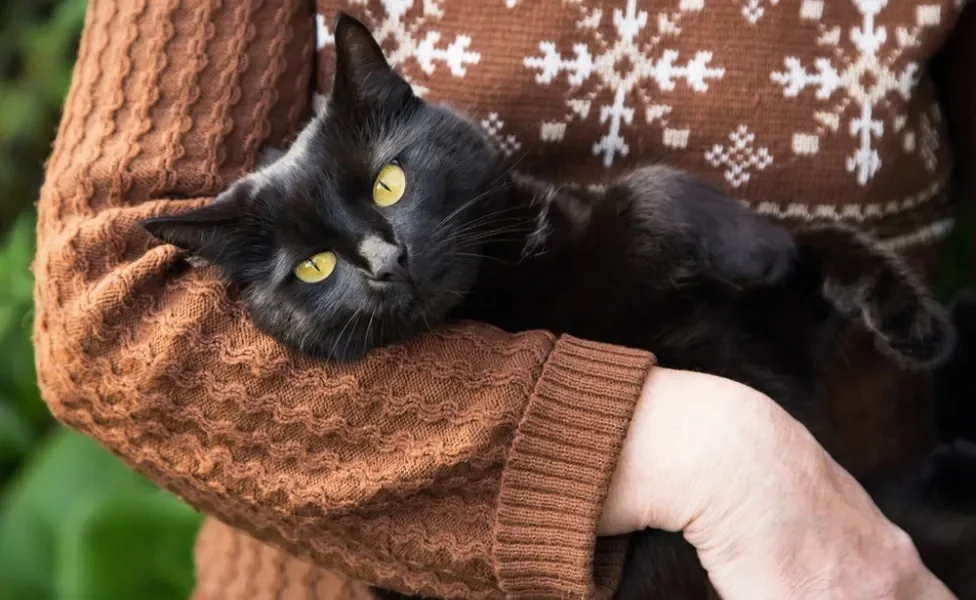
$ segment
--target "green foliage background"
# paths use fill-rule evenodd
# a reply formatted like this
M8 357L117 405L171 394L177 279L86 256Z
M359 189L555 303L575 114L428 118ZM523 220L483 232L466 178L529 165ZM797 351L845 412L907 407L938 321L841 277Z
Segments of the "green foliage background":
M34 251L34 204L43 173L43 164L56 131L61 103L67 90L85 10L85 0L1 0L0 5L0 261L0 600L183 600L189 597L193 582L192 545L202 517L174 497L156 488L90 439L56 425L38 396L31 344L32 286L30 267Z
M85 0L4 0L0 5L0 262L0 574L0 600L175 600L188 598L192 584L192 542L202 518L172 496L154 487L94 442L55 424L40 399L36 385L30 336L33 280L29 268L34 250L33 207L67 87L85 9ZM951 240L940 290L944 296L964 284L972 272L971 228L959 227ZM971 206L960 215L960 223L972 223L976 218Z

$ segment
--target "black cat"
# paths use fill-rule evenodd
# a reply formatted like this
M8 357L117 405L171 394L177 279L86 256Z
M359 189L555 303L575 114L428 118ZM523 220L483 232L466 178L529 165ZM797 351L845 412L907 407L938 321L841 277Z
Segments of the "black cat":
M337 65L332 100L278 159L232 185L209 205L186 214L149 220L144 225L153 235L219 267L238 288L258 328L296 350L338 360L356 359L375 347L414 336L451 319L477 319L512 331L537 328L654 351L663 366L703 371L738 380L770 395L818 435L828 434L819 413L821 369L842 326L856 321L873 333L879 348L903 367L933 368L951 353L954 335L948 316L897 258L860 233L838 226L810 227L791 234L691 176L660 166L640 168L600 192L556 186L513 174L479 128L450 110L424 103L390 67L365 26L341 14L335 26ZM952 488L954 477L976 477L976 454L969 445L945 445L919 471L899 481L864 482L882 509L911 535L929 567L962 598L976 598L976 513L969 490ZM696 599L707 597L708 582L693 550L679 534L649 531L635 535L618 598Z

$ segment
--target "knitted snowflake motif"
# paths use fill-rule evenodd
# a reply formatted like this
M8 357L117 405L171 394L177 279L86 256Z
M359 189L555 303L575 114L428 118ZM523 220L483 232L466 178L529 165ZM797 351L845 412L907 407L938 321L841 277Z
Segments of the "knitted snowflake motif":
M457 35L449 44L442 41L442 33L435 27L444 14L445 0L421 0L419 13L413 10L416 0L381 0L382 14L378 15L368 7L366 0L346 0L347 5L360 8L378 44L388 49L386 59L395 66L413 65L428 75L435 73L439 66L446 67L453 77L463 78L467 72L467 66L479 64L481 53L470 50L471 36ZM323 15L317 15L317 46L319 50L335 42ZM425 95L429 89L410 82L417 96ZM403 72L404 77L409 81L409 72Z
M765 13L767 3L775 7L781 0L741 0L742 4L741 12L743 16L750 24L755 25L761 20Z
M572 123L595 119L605 126L605 133L592 147L592 155L601 157L604 167L612 166L616 157L629 155L629 145L625 136L641 108L647 124L659 123L662 130L662 142L666 147L683 148L688 144L689 128L670 127L669 118L672 106L658 97L674 90L681 83L699 94L709 90L709 81L724 78L725 69L711 66L712 51L699 51L682 63L678 51L667 47L667 42L681 35L680 22L686 14L701 12L705 0L679 0L676 11L656 14L651 19L647 10L637 10L637 0L628 0L624 9L614 9L612 14L613 36L605 36L601 30L605 12L599 7L590 8L581 0L562 0L565 7L580 11L576 27L580 40L572 46L572 56L564 55L553 41L539 41L540 55L525 58L523 62L526 68L536 71L535 82L547 86L562 78L571 88L566 100L567 114L562 120L542 123L539 138L545 142L560 142Z
M917 145L915 132L904 130L906 118L897 112L889 98L896 95L904 102L910 100L918 81L920 65L910 60L900 68L895 66L905 49L920 45L920 33L926 28L939 24L941 17L939 5L919 5L916 11L916 24L912 27L900 26L894 29L894 39L889 39L887 28L876 23L876 19L888 4L888 0L851 0L862 18L846 32L854 52L842 45L842 28L820 24L817 42L829 55L815 58L811 70L798 58L790 56L784 59L785 70L771 73L771 80L782 87L784 97L793 98L810 88L819 105L813 116L818 125L813 132L796 132L793 138L793 151L799 155L813 155L819 151L819 140L825 135L846 133L854 139L856 147L846 160L846 169L855 175L859 185L865 185L881 170L882 162L874 143L886 133L886 124L890 125L888 131L902 136L902 144L906 151L915 152ZM932 124L926 116L920 126L923 143L918 151L927 169L934 170L938 137L932 134ZM819 21L823 16L824 0L804 0L800 7L801 18Z

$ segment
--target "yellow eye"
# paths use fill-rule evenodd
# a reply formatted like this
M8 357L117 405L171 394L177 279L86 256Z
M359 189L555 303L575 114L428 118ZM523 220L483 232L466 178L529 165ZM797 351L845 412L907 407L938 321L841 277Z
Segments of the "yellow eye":
M400 200L404 194L406 185L405 174L402 168L395 164L391 163L383 167L380 172L375 181L373 191L373 199L376 204L382 207L391 206Z
M335 268L337 260L336 255L332 252L322 252L311 257L297 266L293 271L295 276L301 281L307 283L317 283L322 281L329 277L333 272Z

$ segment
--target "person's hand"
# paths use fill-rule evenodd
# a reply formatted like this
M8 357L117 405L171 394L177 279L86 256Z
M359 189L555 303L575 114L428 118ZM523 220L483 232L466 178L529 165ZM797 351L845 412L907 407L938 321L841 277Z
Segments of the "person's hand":
M862 487L828 455L805 428L762 393L727 379L692 372L655 368L649 377L638 404L613 479L598 532L601 536L624 533L649 527L682 532L696 549L715 589L725 600L799 600L829 598L884 600L950 600L954 596L924 567L912 542L905 533L885 518Z

